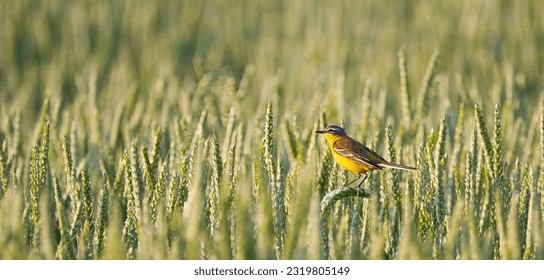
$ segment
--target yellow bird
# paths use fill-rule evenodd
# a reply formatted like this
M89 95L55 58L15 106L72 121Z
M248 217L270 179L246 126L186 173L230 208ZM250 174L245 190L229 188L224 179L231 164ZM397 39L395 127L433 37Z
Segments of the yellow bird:
M364 174L363 180L359 183L357 187L361 186L368 176L367 172L378 169L389 168L412 171L413 170L417 170L416 168L394 163L390 163L381 156L358 141L348 136L343 128L337 125L329 125L323 130L318 130L314 133L324 134L335 160L345 169L357 175L357 178L349 183L347 184L349 185L359 179Z

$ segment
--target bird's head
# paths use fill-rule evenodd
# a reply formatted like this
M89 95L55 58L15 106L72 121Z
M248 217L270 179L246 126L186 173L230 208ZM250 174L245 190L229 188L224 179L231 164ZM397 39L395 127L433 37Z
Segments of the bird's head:
M344 129L341 127L337 125L331 124L333 125L328 125L325 129L321 130L316 130L315 133L322 134L324 134L326 138L329 142L334 140L335 139L340 136L345 136L347 135Z

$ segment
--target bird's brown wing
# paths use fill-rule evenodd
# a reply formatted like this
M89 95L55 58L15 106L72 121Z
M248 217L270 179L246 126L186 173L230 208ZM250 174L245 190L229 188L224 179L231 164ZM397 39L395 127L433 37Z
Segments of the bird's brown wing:
M338 154L351 159L376 168L377 169L381 169L383 168L377 165L380 163L388 163L385 159L370 149L366 147L361 143L353 139L349 138L345 138L337 140L334 144L333 148Z

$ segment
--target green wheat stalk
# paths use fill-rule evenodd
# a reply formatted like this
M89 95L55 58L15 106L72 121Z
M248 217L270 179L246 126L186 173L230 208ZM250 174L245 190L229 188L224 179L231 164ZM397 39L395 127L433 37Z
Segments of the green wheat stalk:
M230 240L230 253L233 258L237 258L238 254L238 238L236 234L237 225L237 221L236 217L237 213L237 202L236 198L238 194L236 160L235 156L236 154L236 143L234 143L229 149L227 156L226 166L225 171L226 179L228 187L227 213L228 225Z
M33 242L33 238L35 230L35 225L33 221L32 215L33 209L31 193L36 191L31 191L32 188L36 188L37 184L37 171L36 171L38 163L37 162L37 145L35 145L30 149L29 168L29 175L30 187L24 189L25 206L23 214L24 235L24 239L29 248L32 248Z
M49 121L42 121L40 137L37 144L35 144L31 150L30 157L30 187L29 191L30 207L28 210L28 216L24 215L30 219L25 222L26 228L26 239L30 248L37 250L40 246L40 224L39 201L41 192L46 180L46 170L48 166L49 134Z
M219 219L219 211L218 207L219 203L219 198L221 181L223 170L221 152L218 139L213 135L212 141L213 145L212 158L212 174L211 185L210 190L208 194L209 197L207 201L209 205L207 205L209 216L209 223L208 232L210 237L214 237L218 229Z
M475 187L474 196L475 194L474 203L474 208L478 222L478 233L482 236L484 231L489 224L488 205L489 199L486 200L486 196L490 192L485 188L484 181L487 174L485 165L483 157L483 151L480 151L478 156L481 160L477 161Z
M465 120L465 108L464 104L460 104L457 119L457 123L455 129L454 135L453 154L453 162L454 164L459 166L460 160L460 156L464 143L464 139L463 135Z
M74 250L74 257L77 253L77 238L83 225L83 197L82 188L76 184L75 179L75 172L72 155L71 146L71 139L69 135L65 135L62 139L62 146L64 165L64 170L66 178L67 189L71 199L73 207L72 208L72 223L70 227L70 231L71 245Z
M105 244L104 244L106 237L105 233L109 218L109 208L110 198L108 181L107 176L105 172L101 172L101 189L99 194L98 205L98 212L97 219L96 232L94 235L94 242L95 254L97 258L101 257L103 253Z
M161 128L159 126L156 131L154 135L151 153L150 158L149 160L152 167L152 171L156 172L159 166L159 155L161 142L163 138L162 135L163 133Z
M331 209L334 203L345 198L351 197L370 198L372 194L370 190L363 188L354 188L349 186L345 186L341 188L337 188L330 192L325 195L320 204L321 216L325 216Z
M495 159L495 151L488 132L486 123L483 115L479 106L475 103L475 116L477 124L479 134L484 146L485 157L487 158L487 168L491 174L492 183L489 188L486 189L483 199L487 199L486 200L483 205L482 216L480 224L480 232L490 227L495 228L494 208L495 188L497 185L498 179L496 171L497 169ZM478 186L481 184L477 184Z
M273 216L272 205L271 207L272 202L269 198L269 193L265 183L266 171L264 165L262 152L262 148L255 152L261 155L253 158L252 171L254 175L252 182L253 187L252 194L252 198L254 202L253 212L255 213L253 218L254 224L254 233L257 240L256 245L258 249L257 252L261 258L271 258L271 254L275 253L271 250L274 246L273 241L273 234L274 228L272 216Z
M528 233L529 218L531 195L531 191L533 180L532 175L532 171L529 166L525 165L523 169L523 173L520 187L521 189L519 194L518 209L518 230L519 244L521 245L520 250L525 256L525 252L531 248L527 247L530 236Z
M402 116L403 123L406 127L411 123L412 115L411 117L410 100L410 88L408 76L405 56L404 49L400 49L398 53L398 58L399 62L398 67L399 67L400 85L400 96L402 108Z
M418 151L416 165L419 171L416 175L416 181L415 183L416 187L414 192L415 200L414 204L417 221L417 235L419 240L424 240L432 235L433 214L434 208L433 210L432 190L430 189L431 183L431 167L432 161L427 160L428 156L428 151L433 144L434 132L431 132L424 143L421 144Z
M86 242L86 259L94 259L94 250L95 252L94 243L95 226L94 211L94 205L92 189L88 171L87 168L84 168L81 173L81 177L83 192L83 198L85 217L85 221L83 227L84 231L84 235Z
M177 171L175 171L171 177L168 189L169 192L165 214L167 237L166 243L169 250L175 237L176 231L174 224L174 220L176 212L176 210L181 208L180 204L182 200L184 190L181 189L180 183L181 179Z
M277 167L276 176L277 180L275 188L276 188L276 201L274 209L275 223L275 246L276 258L281 259L284 253L285 246L286 224L286 213L285 200L286 184L284 179L285 177L285 172L282 161L282 157L280 156L277 162Z
M464 144L464 138L463 134L464 126L464 116L465 108L462 103L459 108L456 127L455 128L454 137L453 152L452 150L453 158L450 173L450 185L452 179L453 181L454 189L452 193L452 197L450 207L453 208L459 199L465 195L464 190L465 186L462 186L463 182L460 181L460 175L459 173L461 165L461 151Z
M7 155L6 157L7 150L7 146L5 140L0 148L0 203L7 192L8 182L8 176Z
M158 128L155 133L153 141L151 154L148 153L148 147L144 144L140 150L140 156L143 169L143 178L145 185L146 195L147 193L148 197L150 201L155 190L153 189L156 187L158 178L156 176L157 170L159 166L159 153L160 145L162 137L162 129Z
M137 254L139 238L138 233L138 229L137 222L138 224L137 207L137 199L135 193L135 187L133 183L133 166L135 166L128 152L125 150L123 153L123 158L125 166L125 197L127 201L126 218L123 229L122 234L122 238L125 245L126 251L126 259L135 259Z
M464 183L461 179L460 171L458 166L454 164L453 167L453 171L454 187L452 195L452 199L451 203L452 205L456 205L457 204L459 200L458 199L462 198L467 195L465 192L465 188Z
M293 196L295 191L294 190L295 178L299 176L298 171L298 169L293 172L297 174L287 174L285 182L285 193L284 198L286 222L286 228L293 223L293 205Z
M465 213L468 213L468 206L476 206L476 178L478 159L477 130L478 129L474 128L471 137L470 146L466 155L465 164L465 210L464 208Z
M321 201L320 206L320 254L322 259L330 259L331 257L330 247L329 240L329 222L331 209L335 202L342 199L350 197L355 197L368 198L371 196L371 192L369 190L362 188L355 188L348 186L346 186L341 188L337 188L326 194Z
M521 175L522 177L520 163L519 159L515 159L517 160L514 163L514 165L510 183L512 187L512 192L519 195L519 194L521 191Z
M361 248L363 248L365 254L368 258L373 252L372 244L374 246L374 242L382 239L378 236L372 234L372 230L379 227L379 222L377 218L372 214L371 205L371 201L372 200L368 199L363 201L363 205L364 229L362 230L363 234L361 238Z
M397 169L390 169L391 179L391 188L393 199L394 204L394 208L400 211L397 215L402 216L402 191L400 187L400 175ZM396 151L394 145L394 140L392 132L392 126L391 122L388 122L385 133L386 139L386 148L388 153L388 157L391 162L397 162Z
M437 142L436 154L435 163L436 170L435 175L435 180L436 184L435 191L437 195L437 203L439 207L437 208L438 218L442 220L444 218L446 209L441 209L439 208L444 207L445 203L444 190L443 179L442 179L445 169L446 161L447 163L446 144L447 132L448 132L446 124L447 122L447 118L445 115L441 120L439 130Z
M46 176L49 169L49 158L48 160L49 155L50 135L50 122L45 118L45 112L42 120L41 137L39 151L39 164L38 169L39 173L39 185L40 183L39 189L36 193L36 196L39 198L40 190L44 188L46 184ZM46 105L46 109L48 108ZM34 206L38 206L37 204Z
M204 146L202 149L202 155L199 159L199 166L197 167L200 181L199 183L203 190L201 191L204 207L202 215L203 217L203 224L207 230L210 226L209 211L208 206L210 202L208 200L210 190L209 175L210 163L209 163L211 139L209 136L204 142ZM201 241L201 250L204 251L205 243L204 241ZM201 255L202 259L207 259L207 254Z
M79 250L78 246L77 241L82 228L85 221L84 203L83 198L81 198L73 202L75 208L73 217L72 222L70 226L70 232L69 236L71 237L72 246L75 248L76 254ZM78 191L81 192L81 190ZM82 188L77 188L80 189Z
M273 134L274 132L274 127L273 123L274 121L272 103L268 102L265 119L264 135L261 144L263 151L265 166L268 174L269 180L269 188L272 194L272 199L275 200L274 194L275 194L275 186L277 181L276 177L276 173L277 167L276 168L277 158L276 145Z
M150 196L150 206L151 220L153 224L157 228L159 210L158 207L159 204L163 199L166 188L166 186L168 179L168 161L165 160L160 166L159 171L159 176Z
M201 115L190 144L188 155L182 146L180 146L180 154L183 155L179 165L179 170L174 171L169 186L170 193L165 216L167 225L167 238L166 242L169 249L172 249L172 244L177 234L176 218L183 213L189 194L189 189L193 182L194 164L196 153L198 149L200 139L202 138L204 128L204 124L207 117L207 111L203 111ZM181 135L177 135L178 141L181 140Z
M140 161L138 155L138 144L137 140L133 140L131 144L129 152L131 168L131 177L125 179L131 179L133 183L132 191L134 192L135 204L135 209L138 216L142 213L142 204L145 192L145 184L141 172L142 168L140 166ZM125 169L126 172L126 166ZM126 186L125 189L126 192Z
M494 140L493 145L494 163L495 163L493 172L500 185L504 180L503 167L502 155L503 151L502 136L502 123L500 114L501 112L499 105L497 104L494 110L494 125L495 123L494 132Z
M417 224L417 228L418 240L424 238L424 227L425 225L423 216L425 216L424 194L427 188L428 184L424 182L424 176L423 176L425 168L422 168L428 163L424 160L425 156L425 142L421 144L417 150L416 159L416 167L420 171L416 173L415 180L413 198L414 202L413 209L414 215L414 219Z
M223 149L221 153L221 157L226 159L228 155L228 151L231 146L232 134L233 136L234 131L234 127L236 120L237 116L236 112L236 108L234 106L230 108L230 109L226 127L223 144Z
M62 147L64 163L64 172L65 172L67 188L72 200L74 201L78 201L80 196L75 185L75 172L72 155L71 146L71 141L69 135L65 135L62 139Z
M145 145L143 145L140 150L140 156L142 160L143 176L144 183L145 185L146 194L151 195L153 192L154 187L156 184L156 178L155 178L152 165L148 155L148 147Z
M402 191L400 185L400 175L398 170L393 169L390 170L391 176L391 191L393 199L393 205L386 206L386 209L393 207L389 212L389 232L387 249L389 258L393 259L397 256L400 232L400 225L402 217ZM388 152L388 156L391 162L397 162L396 151L394 147L394 140L392 134L392 125L389 121L386 127L386 147Z
M315 178L317 178L317 189L321 199L325 196L329 183L329 179L331 175L331 171L333 167L334 162L332 160L332 154L330 151L330 149L326 149L323 154L321 162L322 162L322 166L320 171Z
M443 176L448 157L445 150L447 133L446 121L446 117L443 117L441 121L438 135L435 161L432 181L434 184L434 192L436 196L434 208L435 214L434 230L435 241L434 239L433 254L434 258L437 259L442 255L443 245L444 240L443 239L446 234L447 228L446 221L447 210L446 203L443 180Z
M184 163L180 171L180 186L182 191L179 198L180 200L178 204L180 210L183 210L185 203L188 199L189 191L194 179L194 167L196 154L199 145L198 141L194 141L190 148L189 155L185 157Z
M119 197L119 198L124 197L124 184L125 180L124 176L125 172L125 167L124 160L121 155L119 159L117 170L114 174L114 179L110 182L112 182L112 193Z
M198 150L200 140L202 139L203 133L204 128L203 127L207 116L207 112L205 110L201 115L190 144L189 153L183 157L179 173L180 178L177 192L176 197L177 201L175 203L181 214L182 213L189 194L189 189L193 182L195 176L193 176L195 171L194 165L195 161L196 154Z
M76 252L71 239L69 230L68 219L65 208L64 202L62 198L62 192L60 188L59 182L57 177L53 175L53 185L55 197L56 210L56 214L59 221L60 241L57 247L56 258L61 260L74 259Z
M417 120L421 120L429 113L429 90L431 85L434 80L435 74L435 69L436 63L440 53L438 49L433 52L427 66L426 71L423 79L421 85L419 92L419 101L418 116ZM415 124L420 123L416 121L417 122L412 122Z
M535 255L535 250L532 231L533 231L533 210L535 201L534 188L533 170L529 167L521 183L527 186L523 188L528 188L528 201L526 215L523 216L522 219L526 218L525 231L525 240L522 240L524 245L523 255L523 259L527 260L530 259L534 259Z
M349 229L347 232L347 247L346 256L351 259L360 259L361 253L361 241L362 219L361 219L363 203L357 199L354 203L353 207L345 208L349 216Z
M341 202L332 208L329 215L326 218L328 230L328 238L329 242L328 257L330 259L337 259L336 252L337 245L335 241L338 234L339 228L341 227L343 211L343 206ZM339 168L338 164L334 164L332 168L331 175L328 182L327 193L333 190L338 187L338 178ZM338 221L334 223L332 221Z
M497 104L494 111L494 140L493 144L494 152L494 168L493 172L494 176L494 182L490 189L490 196L492 195L494 200L495 196L494 193L497 188L500 190L501 206L504 213L510 212L510 203L512 194L511 189L505 177L505 170L506 166L503 160L503 149L502 130L501 111L499 105ZM492 200L493 205L491 211L492 218L491 219L493 230L495 231L494 236L494 253L496 259L500 254L500 237L497 231L497 219L495 216L495 208L496 204Z
M483 143L484 152L487 159L488 165L488 169L492 172L491 174L495 179L495 174L493 173L495 169L495 161L493 145L492 145L485 120L480 108L476 103L474 111L478 132Z
M266 112L265 120L264 135L261 141L261 149L264 157L265 167L267 171L269 180L269 187L270 197L272 201L273 215L273 220L275 235L275 250L276 258L280 259L283 255L285 243L285 187L284 174L281 158L277 156L277 146L274 137L274 120L272 103L268 101Z
M49 151L50 137L50 123L47 118L47 114L49 106L48 107L48 102L44 106L44 110L42 118L41 127L41 138L39 146L39 155L38 153L39 161L39 169L38 167L39 180L41 187L45 186L46 180L46 174L49 167L48 155Z
M313 177L318 179L316 183L317 187L317 192L322 202L326 194L329 182L329 177L331 173L331 169L333 168L332 153L331 155L330 149L326 149L322 157L321 170ZM329 233L328 224L329 212L321 214L320 219L319 229L320 233L320 253L321 259L329 259Z
M502 200L502 205L504 213L509 213L509 204L511 199L512 193L509 185L507 184L504 172L505 165L502 158L503 153L502 134L502 123L500 115L500 106L496 104L494 114L495 125L494 132L494 161L495 165L493 171L495 180L495 184L500 187Z

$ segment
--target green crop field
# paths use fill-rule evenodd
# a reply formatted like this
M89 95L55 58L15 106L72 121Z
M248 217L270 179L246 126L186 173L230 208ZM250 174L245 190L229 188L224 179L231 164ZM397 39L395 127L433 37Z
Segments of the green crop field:
M544 39L543 2L534 0L397 1L189 0L184 1L30 0L14 1L0 0L0 259L544 259ZM342 125L349 134L391 161L418 167L417 171L382 170L372 172L360 191L344 187L355 177L336 164L323 137L313 132L330 124Z

